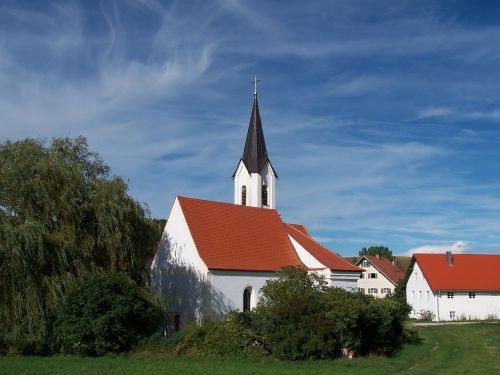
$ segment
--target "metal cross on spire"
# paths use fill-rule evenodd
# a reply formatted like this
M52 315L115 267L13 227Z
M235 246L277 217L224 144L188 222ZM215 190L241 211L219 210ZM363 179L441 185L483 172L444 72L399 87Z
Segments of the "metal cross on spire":
M257 82L260 82L260 80L257 80L256 75L253 82L252 82L254 85L254 97L258 96L257 95Z

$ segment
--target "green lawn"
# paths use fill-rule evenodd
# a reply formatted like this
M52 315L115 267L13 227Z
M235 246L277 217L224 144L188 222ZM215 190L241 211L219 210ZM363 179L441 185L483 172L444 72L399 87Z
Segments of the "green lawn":
M438 375L445 374L500 374L500 324L488 323L424 327L418 328L423 341L421 345L408 346L397 355L391 358L376 357L327 361L301 362L284 362L269 360L197 360L182 358L163 358L156 356L136 354L132 355L100 358L59 357L11 357L0 359L0 374L182 374L288 374L292 373L301 374L424 374Z

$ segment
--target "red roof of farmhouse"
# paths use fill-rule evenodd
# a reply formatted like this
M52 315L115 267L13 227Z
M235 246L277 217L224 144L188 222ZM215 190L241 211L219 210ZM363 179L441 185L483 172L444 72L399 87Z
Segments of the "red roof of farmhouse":
M380 258L376 256L371 256L363 255L357 262L358 265L362 259L365 258L379 271L395 284L400 280L405 278L406 272L404 271L398 266L392 263L389 259L382 257Z
M348 270L360 270L314 241L308 234L307 229L302 225L285 225L276 209L266 209L177 196L179 202L196 247L200 256L209 269L268 271L275 271L286 266L300 266L305 267L298 256L288 236L289 231L296 232L293 236L299 243L304 242L308 244L304 247L312 253L321 262L331 269Z
M449 266L447 260L447 254L414 254L413 257L419 266L431 289L433 290L492 291L500 291L500 254L452 254L452 266Z

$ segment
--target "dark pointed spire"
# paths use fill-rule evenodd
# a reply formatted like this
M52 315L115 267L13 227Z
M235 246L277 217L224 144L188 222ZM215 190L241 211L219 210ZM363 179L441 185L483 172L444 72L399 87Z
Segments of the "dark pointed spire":
M259 173L264 168L265 164L269 161L263 131L259 110L257 96L257 92L255 91L252 111L248 130L243 154L242 159L249 173Z

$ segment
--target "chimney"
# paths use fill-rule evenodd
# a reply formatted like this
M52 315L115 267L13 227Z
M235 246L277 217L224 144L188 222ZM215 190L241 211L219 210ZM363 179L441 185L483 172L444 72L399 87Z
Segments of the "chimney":
M452 267L453 265L453 260L451 251L447 251L446 253L447 259L447 263L449 267Z
M380 254L376 254L376 256L379 260L380 258Z

